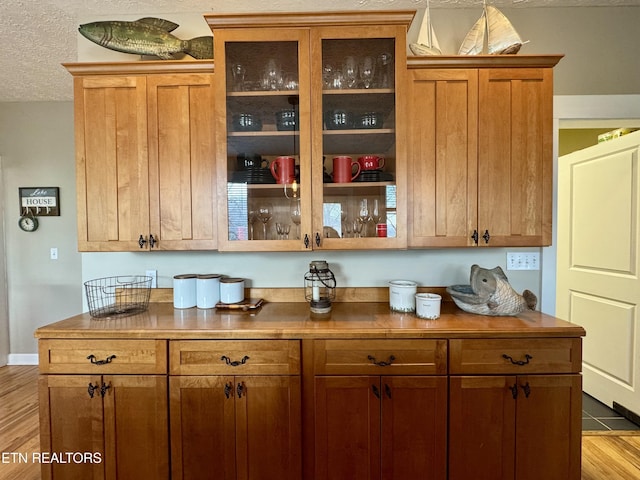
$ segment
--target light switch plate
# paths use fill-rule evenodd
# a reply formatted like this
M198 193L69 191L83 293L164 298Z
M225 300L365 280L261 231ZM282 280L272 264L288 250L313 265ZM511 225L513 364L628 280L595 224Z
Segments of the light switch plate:
M539 252L507 252L507 270L540 270L540 256Z

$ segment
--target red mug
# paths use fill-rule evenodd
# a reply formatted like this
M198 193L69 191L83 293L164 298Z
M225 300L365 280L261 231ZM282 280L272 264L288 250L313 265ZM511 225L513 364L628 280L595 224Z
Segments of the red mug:
M360 165L362 170L366 171L367 170L376 170L384 168L385 163L385 158L375 155L365 155L358 158L358 162Z
M338 156L333 158L333 179L334 183L345 183L352 182L356 178L357 178L361 171L361 167L359 163L353 161L351 157L345 156ZM353 166L357 167L355 174L353 172Z
M281 156L272 161L270 165L270 171L278 184L290 184L294 182L295 178L295 161L294 157L286 156Z

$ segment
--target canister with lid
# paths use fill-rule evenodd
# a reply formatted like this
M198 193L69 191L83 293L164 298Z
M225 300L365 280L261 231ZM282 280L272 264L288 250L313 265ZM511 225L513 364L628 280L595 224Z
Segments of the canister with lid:
M220 282L221 274L199 274L197 277L196 287L197 295L197 308L202 309L207 309L214 308L216 304L220 301Z
M175 275L173 279L173 290L174 308L183 309L195 307L197 303L197 293L196 288L197 274L181 274L179 275Z
M244 300L245 297L244 292L244 279L242 278L225 277L220 279L220 301L223 303L238 303Z

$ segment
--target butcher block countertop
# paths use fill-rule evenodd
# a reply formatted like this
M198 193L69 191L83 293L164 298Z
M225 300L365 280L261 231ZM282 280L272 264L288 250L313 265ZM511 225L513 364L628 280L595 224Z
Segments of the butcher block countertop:
M494 317L465 313L450 301L442 301L441 318L434 320L421 319L410 313L391 312L387 302L335 302L330 316L317 318L311 316L308 303L302 302L267 302L257 310L248 312L223 310L174 309L172 302L151 302L148 311L130 316L99 319L83 313L37 329L34 335L38 338L87 338L180 339L290 339L323 338L502 338L529 337L577 337L586 335L582 327L536 311L527 311L515 317Z

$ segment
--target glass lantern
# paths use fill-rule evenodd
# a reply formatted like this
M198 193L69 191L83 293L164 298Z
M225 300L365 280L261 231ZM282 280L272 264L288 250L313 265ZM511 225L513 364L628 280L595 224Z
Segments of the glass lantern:
M305 298L310 304L310 309L313 314L325 314L331 312L331 301L335 300L336 279L333 273L329 268L328 263L323 260L310 262L309 271L305 273L304 279L305 283Z

